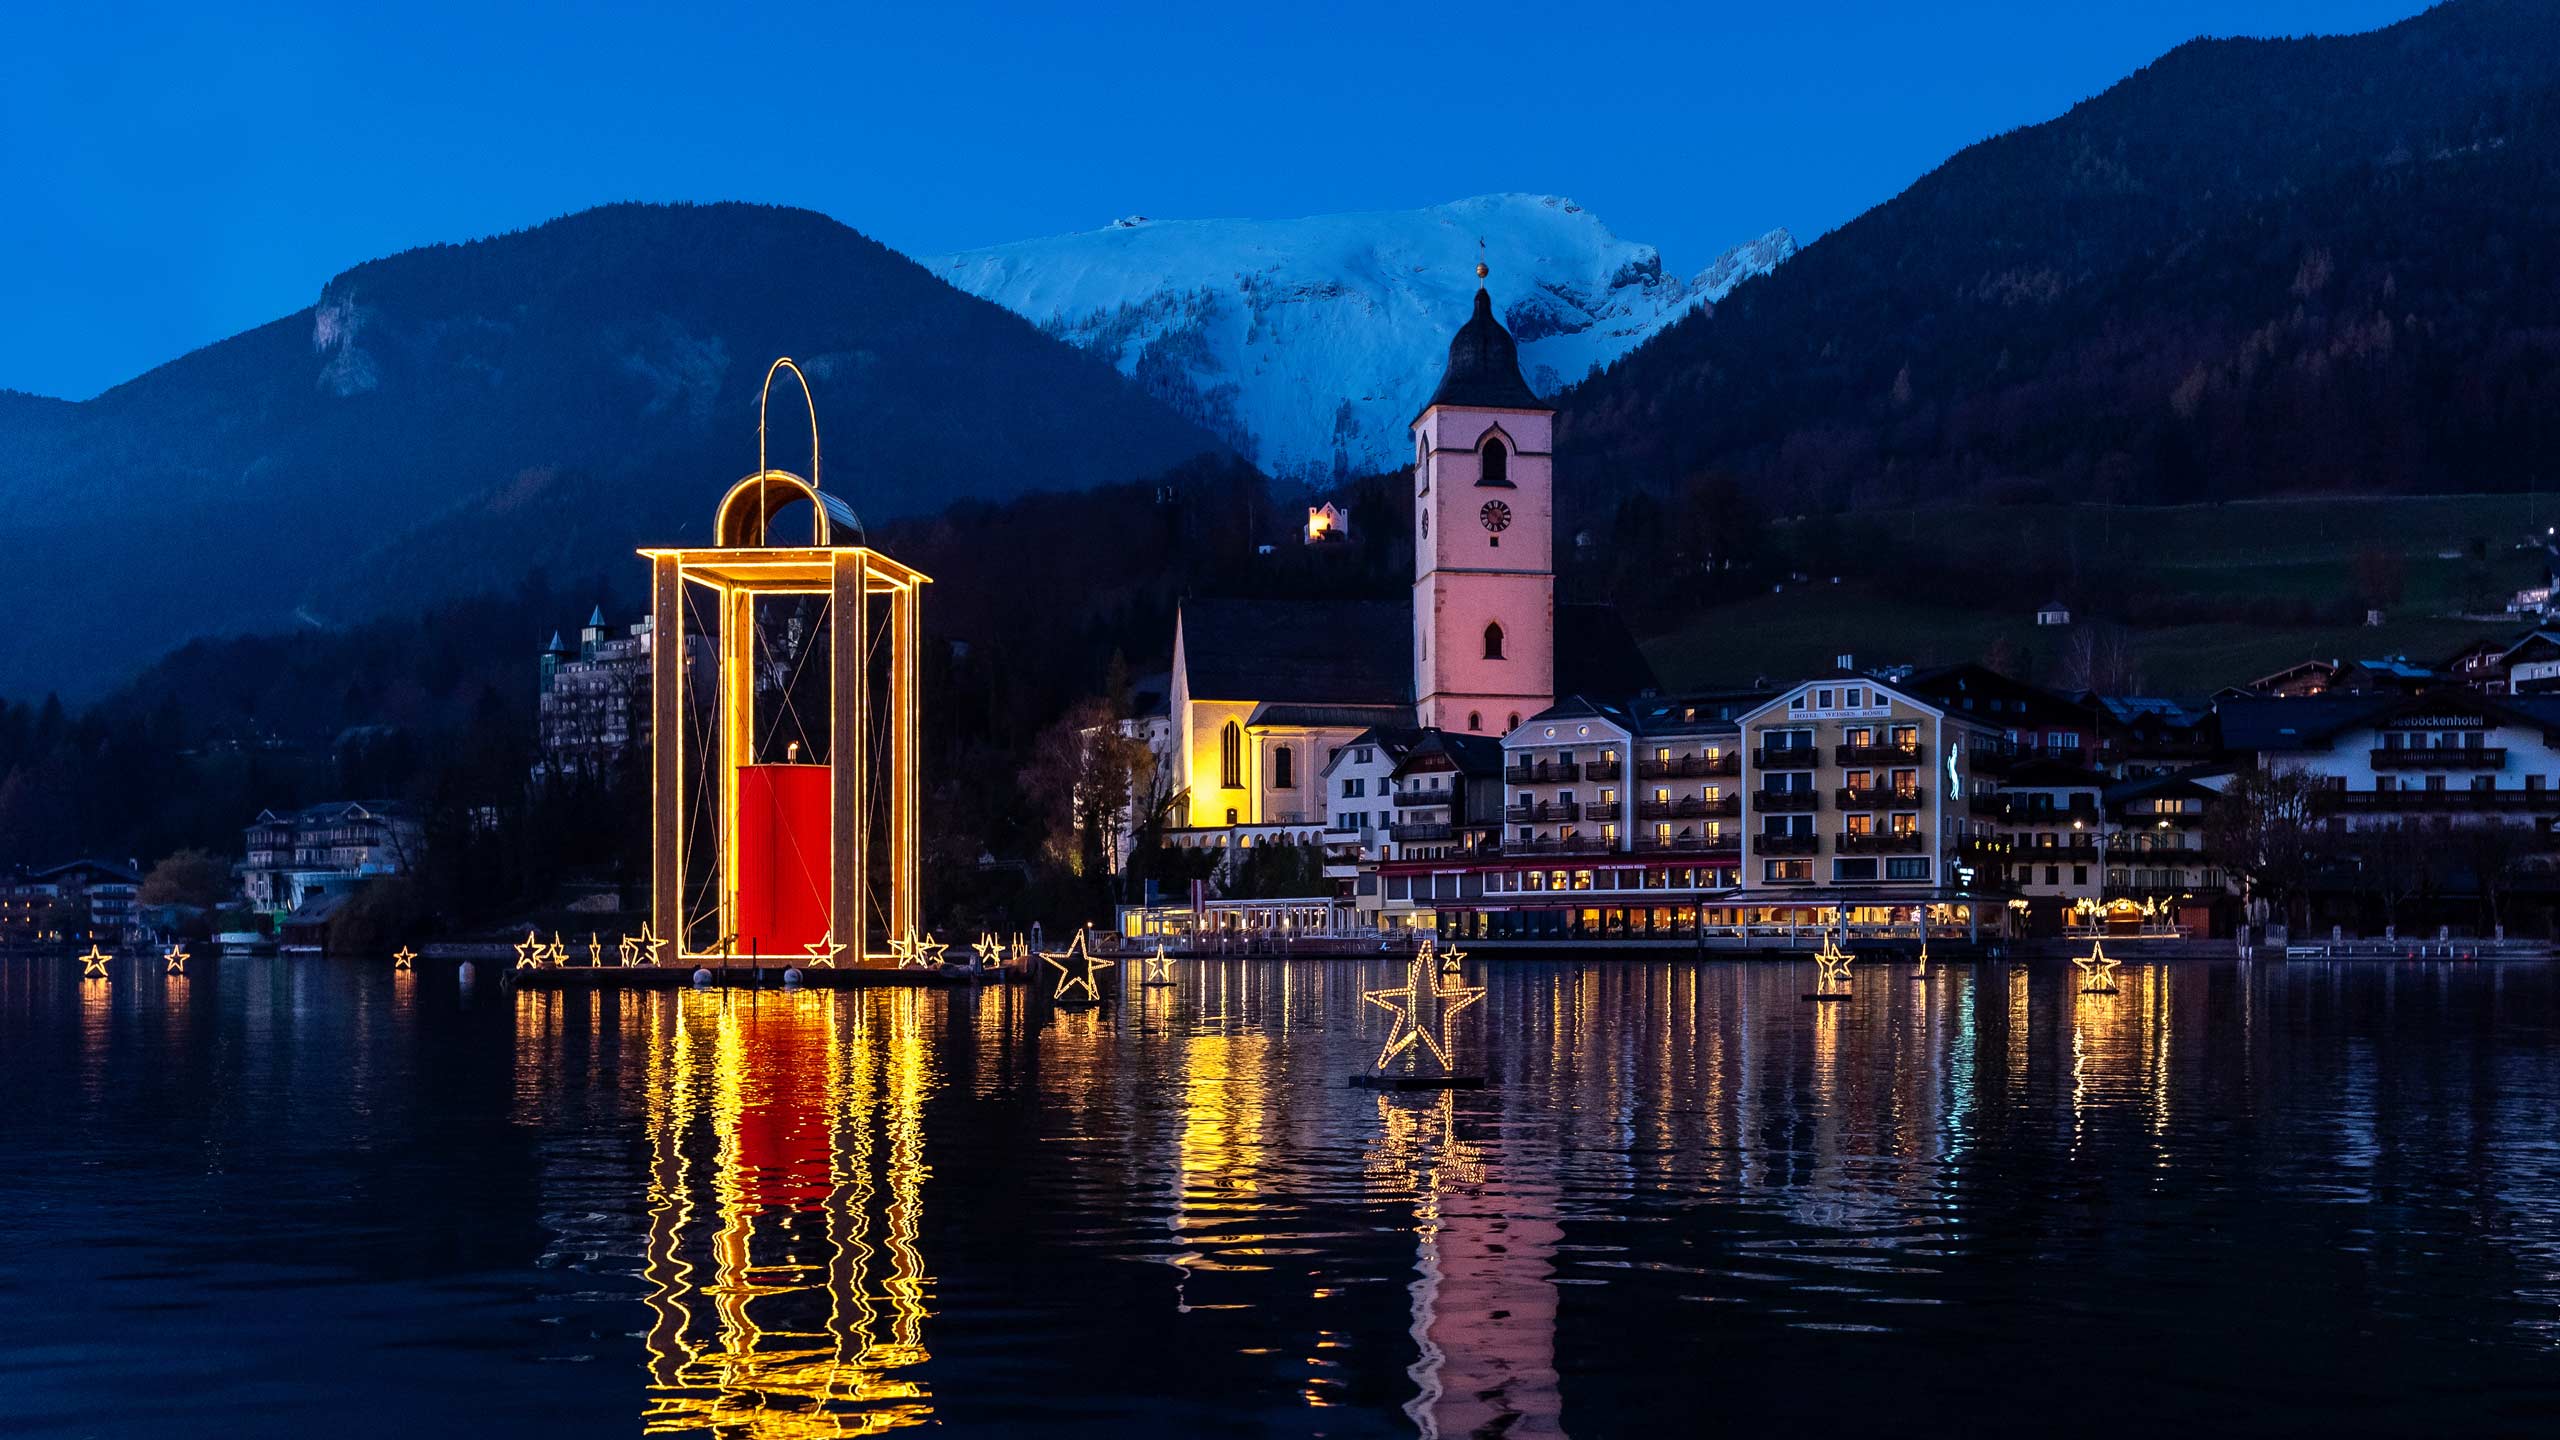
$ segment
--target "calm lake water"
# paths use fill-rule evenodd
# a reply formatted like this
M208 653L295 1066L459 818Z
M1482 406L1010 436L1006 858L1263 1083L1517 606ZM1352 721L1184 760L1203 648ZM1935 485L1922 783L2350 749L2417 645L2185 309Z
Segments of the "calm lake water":
M2552 969L2537 964L2127 964L2115 996L2081 996L2069 970L1861 967L1849 1004L1807 1005L1810 964L1469 962L1490 995L1456 1022L1457 1048L1492 1080L1484 1092L1388 1097L1344 1087L1376 1055L1390 1018L1360 992L1401 981L1388 965L1203 961L1105 1011L1062 1012L1021 991L520 995L337 963L205 960L183 981L122 963L110 985L23 958L0 967L0 1431L49 1435L847 1435L934 1424L959 1433L1652 1436L1714 1431L2460 1433L2541 1429L2560 1419L2560 1050Z

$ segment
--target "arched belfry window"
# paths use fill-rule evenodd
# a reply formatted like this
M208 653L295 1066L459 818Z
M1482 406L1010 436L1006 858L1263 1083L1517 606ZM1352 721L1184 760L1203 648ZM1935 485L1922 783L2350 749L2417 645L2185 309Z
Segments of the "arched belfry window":
M1243 747L1241 730L1237 723L1230 721L1223 728L1221 734L1221 763L1222 785L1226 788L1243 788Z
M1480 485L1509 487L1513 484L1508 477L1508 449L1498 437L1488 437L1482 445Z
M1504 637L1502 629L1498 623L1488 623L1484 632L1484 657L1488 659L1504 659Z
M1470 711L1468 718L1468 729L1472 732L1480 732L1482 728L1481 712Z

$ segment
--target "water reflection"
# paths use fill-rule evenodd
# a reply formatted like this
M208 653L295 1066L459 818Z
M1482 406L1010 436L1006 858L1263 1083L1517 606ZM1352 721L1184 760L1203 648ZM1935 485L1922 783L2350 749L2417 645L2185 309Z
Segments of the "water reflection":
M927 1175L922 1105L933 1078L920 1013L933 999L914 991L879 996L880 1004L842 1004L826 994L788 992L739 998L689 991L637 998L635 1045L621 1052L638 1066L649 1149L645 1203L646 1433L752 1436L859 1435L925 1423L934 1409L923 1379L931 1284L918 1240ZM544 1054L539 1032L554 1022L561 997L527 997L518 1013Z
M442 977L224 959L182 979L0 963L0 1091L19 1099L0 1141L0 1430L275 1435L371 1405L385 1433L859 1434L931 1423L954 1433L1592 1436L1770 1426L1827 1431L1940 1412L2004 1433L2091 1411L2091 1374L2015 1356L2104 1354L2106 1414L2151 1428L2227 1424L2231 1394L2355 1398L2299 1420L2328 1432L2521 1429L2542 1403L2560 1330L2560 980L2547 965L2126 964L2105 996L2055 966L1858 967L1846 1002L1809 1004L1810 965L1477 963L1486 994L1454 1036L1485 1091L1384 1096L1343 1084L1373 1064L1391 1020L1361 996L1401 977L1390 965L1189 962L1176 986L1069 1013L1028 992L467 993ZM137 1397L130 1378L183 1354L189 1386Z

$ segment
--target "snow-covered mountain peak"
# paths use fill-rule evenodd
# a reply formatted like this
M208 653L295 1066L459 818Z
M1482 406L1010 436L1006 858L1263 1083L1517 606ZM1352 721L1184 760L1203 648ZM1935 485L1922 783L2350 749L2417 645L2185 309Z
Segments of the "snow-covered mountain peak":
M955 286L1010 308L1077 346L1099 350L1160 397L1233 441L1272 474L1312 478L1390 468L1407 452L1406 425L1437 382L1448 341L1471 307L1480 242L1498 309L1520 343L1524 374L1543 395L1615 359L1672 321L1793 255L1794 240L1779 230L1729 250L1690 280L1667 272L1655 247L1620 239L1581 206L1560 196L1487 195L1412 211L1358 213L1273 221L1122 218L1100 230L991 247L924 262Z

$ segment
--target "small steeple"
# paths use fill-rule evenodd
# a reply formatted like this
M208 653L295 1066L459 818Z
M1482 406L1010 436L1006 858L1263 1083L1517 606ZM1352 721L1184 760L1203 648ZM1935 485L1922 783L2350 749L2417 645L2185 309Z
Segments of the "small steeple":
M1483 284L1490 271L1481 256L1475 268L1479 282L1470 318L1452 339L1443 378L1424 408L1446 405L1504 409L1549 410L1520 375L1515 338L1496 320L1489 293Z

